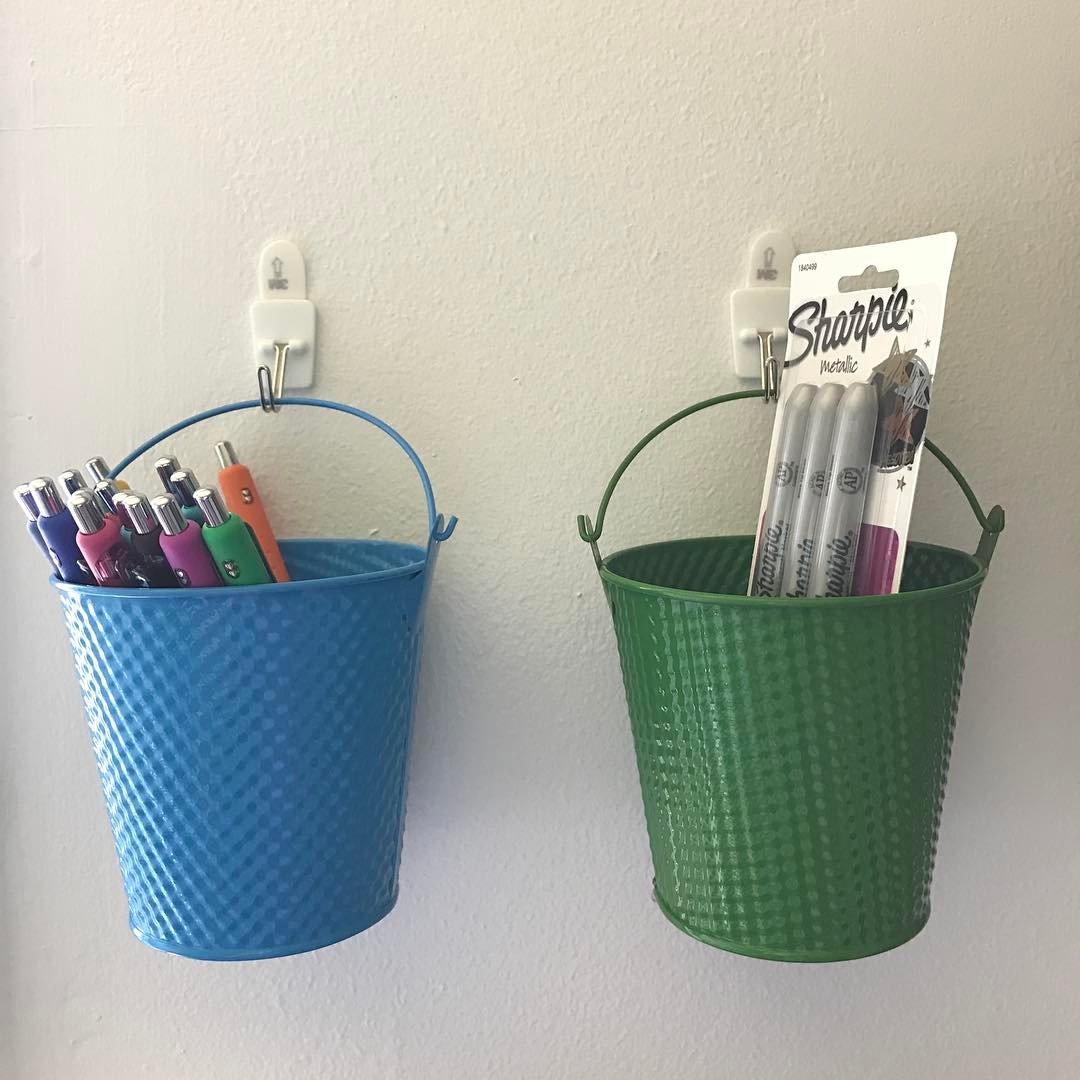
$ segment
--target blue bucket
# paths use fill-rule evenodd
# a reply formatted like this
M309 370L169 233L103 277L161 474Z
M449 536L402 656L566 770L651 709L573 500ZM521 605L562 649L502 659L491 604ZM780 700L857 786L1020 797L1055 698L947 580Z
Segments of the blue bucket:
M257 959L311 951L359 933L386 916L396 901L405 812L406 775L426 599L438 546L455 528L436 513L429 476L411 446L384 422L349 406L317 399L283 398L280 404L329 408L358 417L385 431L407 454L419 473L428 508L428 547L376 540L286 540L280 546L293 581L269 585L208 589L132 590L73 585L53 579L60 593L127 897L131 930L142 942L161 950L207 961ZM260 406L248 400L200 413L148 440L114 469L114 474L177 431L221 413Z

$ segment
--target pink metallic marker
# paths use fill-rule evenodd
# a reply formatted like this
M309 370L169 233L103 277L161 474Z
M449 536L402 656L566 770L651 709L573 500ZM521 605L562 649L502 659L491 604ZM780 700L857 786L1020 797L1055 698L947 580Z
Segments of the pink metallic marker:
M222 585L214 561L204 543L201 526L185 517L175 497L171 493L153 498L150 502L162 530L159 538L162 551L181 585L193 587L209 587Z

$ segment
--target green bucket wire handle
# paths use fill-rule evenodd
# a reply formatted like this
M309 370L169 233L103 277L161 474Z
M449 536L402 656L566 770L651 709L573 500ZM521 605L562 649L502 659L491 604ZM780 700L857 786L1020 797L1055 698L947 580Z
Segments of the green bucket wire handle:
M598 570L604 564L597 544L602 534L609 502L624 473L644 448L666 430L687 417L711 407L733 401L762 398L766 395L762 388L729 393L704 400L682 409L652 429L633 447L618 466L606 487L600 502L594 525L587 515L579 515L577 521L579 537L590 545ZM984 512L971 487L953 461L928 438L923 441L926 447L941 463L957 483L967 500L982 530L980 540L974 555L984 572L988 569L999 535L1004 531L1005 517L1003 508L996 504L988 514Z

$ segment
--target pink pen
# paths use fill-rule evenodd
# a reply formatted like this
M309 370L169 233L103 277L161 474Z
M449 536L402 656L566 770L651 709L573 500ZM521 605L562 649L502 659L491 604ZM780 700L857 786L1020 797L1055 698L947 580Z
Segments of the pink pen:
M203 542L201 525L185 517L175 497L171 493L152 498L151 505L161 527L160 547L181 586L208 587L222 585L214 561Z
M112 587L125 587L131 584L126 571L130 554L121 537L119 519L113 514L104 514L100 498L88 490L80 489L71 494L67 505L77 527L76 543L97 585Z

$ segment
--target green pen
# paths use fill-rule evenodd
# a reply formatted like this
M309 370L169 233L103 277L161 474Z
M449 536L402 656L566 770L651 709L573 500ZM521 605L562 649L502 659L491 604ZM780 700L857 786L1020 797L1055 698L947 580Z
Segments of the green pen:
M213 488L199 488L194 493L194 499L205 520L202 530L202 538L212 557L225 585L250 585L270 583L274 580L268 571L261 552L243 519L230 513L218 491Z

